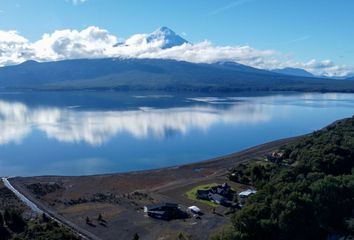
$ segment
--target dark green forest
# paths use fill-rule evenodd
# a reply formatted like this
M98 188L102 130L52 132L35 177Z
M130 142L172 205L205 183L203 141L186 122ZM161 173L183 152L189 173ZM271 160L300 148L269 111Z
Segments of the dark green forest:
M258 239L354 239L354 118L339 121L296 142L279 149L279 157L264 161L255 161L237 166L230 172L230 180L254 186L258 190L256 194L250 197L244 207L235 213L232 219L232 229L223 235L219 235L216 239L233 239L237 240Z
M58 223L51 220L44 214L40 217L25 220L22 216L22 213L13 209L6 209L3 214L0 211L0 240L26 240L30 239L37 240L45 240L49 239L54 240L54 239L61 240L72 240L81 239L71 233L66 229L58 224Z

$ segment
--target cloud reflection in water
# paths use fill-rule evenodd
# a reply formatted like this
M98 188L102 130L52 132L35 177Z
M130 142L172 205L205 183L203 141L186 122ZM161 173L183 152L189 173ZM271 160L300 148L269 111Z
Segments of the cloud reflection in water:
M144 138L151 136L158 138L166 138L170 132L176 132L181 134L185 134L192 129L196 129L206 131L214 124L223 123L233 124L242 123L254 123L268 121L271 119L271 115L264 105L254 103L248 104L245 102L226 107L214 106L206 106L178 107L165 109L143 108L137 110L113 111L91 111L67 108L49 107L31 107L19 102L9 102L0 100L0 144L19 143L29 134L35 130L45 133L47 137L61 142L74 143L83 142L95 146L103 143L120 133L128 133L136 138Z

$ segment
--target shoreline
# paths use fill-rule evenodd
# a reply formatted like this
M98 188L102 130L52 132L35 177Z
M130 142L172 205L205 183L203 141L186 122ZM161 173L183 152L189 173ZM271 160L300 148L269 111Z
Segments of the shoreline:
M177 170L183 168L194 168L196 169L201 168L205 165L213 165L220 161L227 161L232 158L236 158L240 155L242 155L247 152L251 152L257 149L262 148L273 148L274 145L284 144L295 141L309 135L310 133L301 135L278 139L263 143L243 149L242 150L223 155L207 159L189 163L184 163L171 166L153 168L151 169L133 170L121 172L101 173L96 174L70 175L55 175L57 174L49 175L45 175L23 176L1 176L1 178L6 177L14 179L15 178L34 178L41 177L45 178L50 177L54 177L58 178L63 177L68 177L72 178L79 177L100 177L118 175L131 175L144 174L157 173L166 170Z
M196 239L207 240L218 229L230 224L230 218L226 215L224 207L218 207L216 216L212 207L188 198L185 193L198 186L213 183L220 184L226 182L238 189L242 189L246 187L230 182L227 177L229 169L239 164L263 158L268 154L287 144L293 143L309 134L299 136L276 140L262 144L237 152L215 158L194 163L157 169L109 174L77 176L51 176L17 177L10 179L12 186L24 196L53 218L57 219L65 225L77 232L92 239L103 239L114 240L116 236L120 236L124 239L129 239L136 233L143 234L147 240L158 239L163 232L168 235L176 236L179 232L185 232L197 237ZM146 218L141 210L145 204L158 203L160 202L174 202L185 207L197 204L202 208L205 214L202 222L194 222L193 218L187 221L178 220L170 222L156 222L157 220ZM46 186L59 183L60 189L43 196L36 195L26 187L32 184ZM112 227L103 227L97 226L93 228L86 224L84 220L88 215L93 220L98 214L102 214ZM98 195L117 198L119 203L105 202L93 202L86 200ZM82 199L86 201L74 205L66 203ZM134 193L138 193L140 197L131 199Z
M67 182L76 181L80 182L85 181L92 183L96 180L116 179L117 183L127 181L131 183L124 190L132 191L134 190L151 191L160 190L173 185L184 185L188 183L200 182L222 178L226 175L231 168L239 164L262 158L267 154L280 148L280 147L296 141L309 135L308 133L303 135L280 139L257 145L240 151L225 155L213 158L192 163L178 165L153 169L124 172L74 176L56 175L27 176L17 176L11 177L11 182L18 187L25 196L28 196L28 192L23 186L27 184L46 182ZM134 181L129 181L134 179Z

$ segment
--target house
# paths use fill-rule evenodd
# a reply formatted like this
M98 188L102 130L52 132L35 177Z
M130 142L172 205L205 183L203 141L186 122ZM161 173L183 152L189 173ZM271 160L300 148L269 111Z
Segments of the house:
M203 200L208 200L221 205L226 206L230 206L231 202L230 200L233 198L234 192L231 188L227 183L223 183L223 184L215 186L212 187L206 190L197 190L196 195L197 198Z
M181 210L178 204L172 203L162 203L160 204L148 205L144 206L144 211L148 216L159 219L166 220L178 219L187 217L187 214Z
M275 163L281 163L281 162L284 158L284 153L282 152L274 151L276 152L272 152L271 154L266 157L268 161Z

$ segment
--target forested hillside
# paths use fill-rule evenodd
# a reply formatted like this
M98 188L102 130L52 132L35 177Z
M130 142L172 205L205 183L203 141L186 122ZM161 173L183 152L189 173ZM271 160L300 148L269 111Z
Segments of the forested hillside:
M258 192L250 198L244 207L234 215L232 221L233 227L223 239L353 239L354 231L354 117L339 121L306 137L294 144L289 145L279 150L275 157L268 158L268 161L255 161L246 165L240 165L234 168L229 176L231 180L252 185L257 188Z

